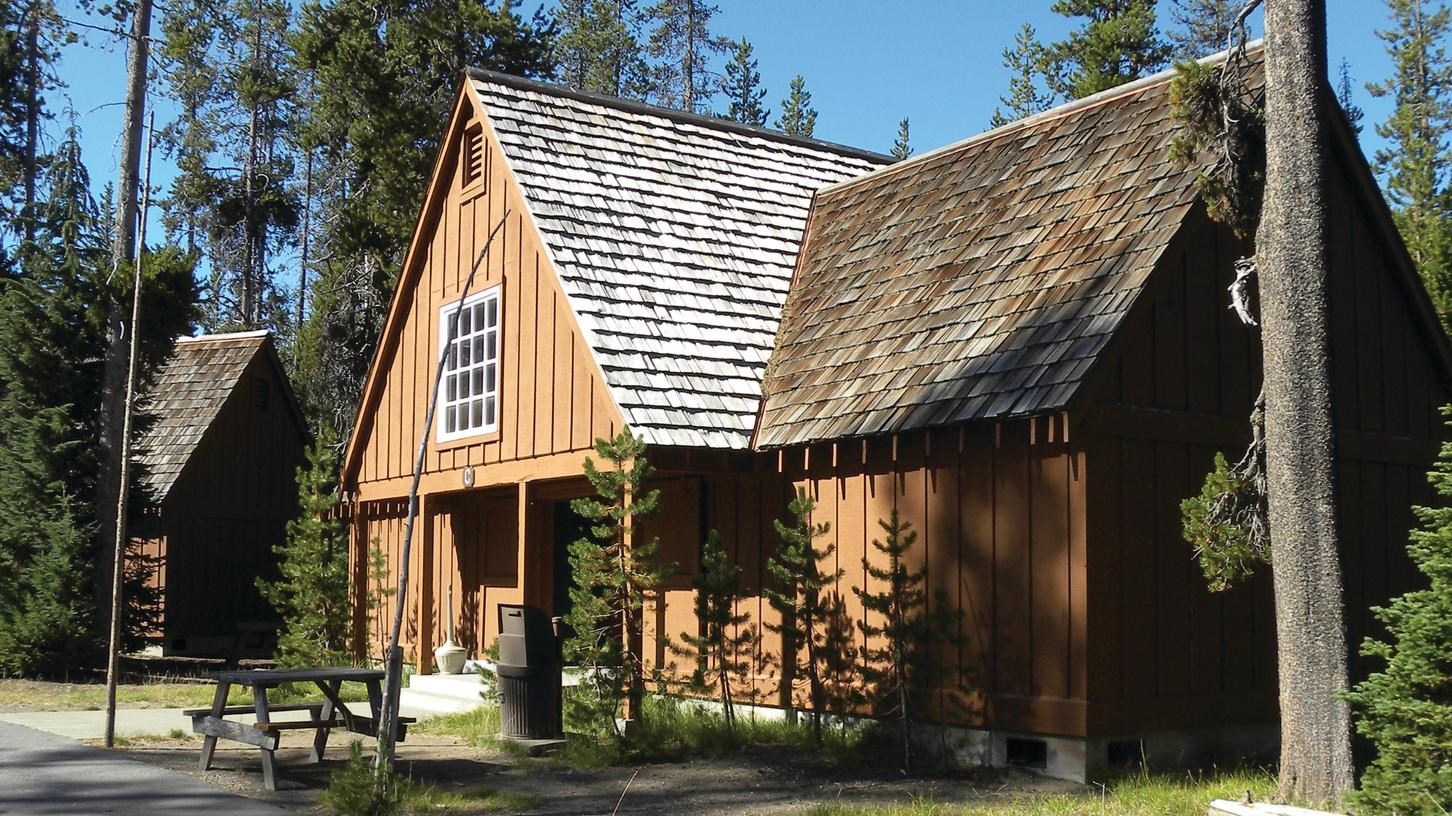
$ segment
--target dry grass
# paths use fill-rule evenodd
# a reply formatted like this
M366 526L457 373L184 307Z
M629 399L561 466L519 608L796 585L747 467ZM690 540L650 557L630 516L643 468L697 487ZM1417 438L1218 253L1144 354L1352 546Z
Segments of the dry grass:
M38 711L72 711L99 710L105 707L106 691L102 683L72 683L11 679L0 679L0 713ZM209 706L213 701L216 686L206 681L172 681L120 685L117 689L117 706L125 709L194 708ZM302 689L279 688L269 692L269 700L279 704L304 699L321 699L320 693L313 687ZM361 684L345 683L340 696L347 702L366 701L366 691ZM228 705L250 705L252 701L251 689L234 686L229 693Z
M1266 800L1274 789L1275 778L1265 771L1244 770L1209 774L1152 774L1127 778L1101 786L1087 793L1064 793L1006 797L978 804L945 804L923 799L880 806L819 805L805 811L805 816L1006 816L1023 814L1027 816L1202 816L1214 799L1240 800L1249 792L1258 800Z

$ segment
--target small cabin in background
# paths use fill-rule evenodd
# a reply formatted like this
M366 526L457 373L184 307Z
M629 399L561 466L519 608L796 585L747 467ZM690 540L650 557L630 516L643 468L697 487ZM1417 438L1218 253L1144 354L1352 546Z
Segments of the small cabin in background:
M1267 571L1226 593L1210 594L1181 532L1180 500L1196 494L1217 450L1236 458L1249 440L1248 415L1261 381L1259 338L1227 309L1226 288L1245 245L1207 216L1190 168L1171 157L1170 72L1144 79L891 165L883 156L717 120L475 71L462 86L365 388L341 477L350 513L361 652L380 656L385 628L367 611L369 548L379 548L398 576L410 475L443 345L451 345L435 427L428 437L402 644L424 673L451 614L475 658L494 640L497 604L526 602L558 616L569 604L568 544L582 533L568 501L591 492L581 470L593 439L628 427L648 443L664 513L639 525L681 569L645 613L646 652L657 666L669 660L664 641L697 627L691 582L707 530L716 529L742 572L752 624L774 622L761 591L789 497L802 488L818 501L814 521L831 523L847 632L866 613L850 588L865 586L879 521L897 510L920 535L913 555L963 616L944 715L975 762L1021 764L1079 780L1146 759L1155 767L1275 754L1278 719L1273 614ZM1349 642L1376 630L1369 608L1410 587L1404 544L1443 430L1436 408L1452 397L1452 353L1346 121L1326 121L1331 160L1333 346ZM781 636L762 628L755 667L739 679L739 698L777 707L805 707L801 685L781 676ZM490 230L503 223L469 290L463 286ZM440 328L462 310L457 336Z
M296 470L304 462L308 433L272 339L266 330L181 338L140 406L149 423L137 445L138 478L145 493L144 519L133 533L140 568L146 570L154 641L164 655L243 657L270 657L280 618L256 589L256 578L276 575L275 547L284 541L286 522L297 513Z

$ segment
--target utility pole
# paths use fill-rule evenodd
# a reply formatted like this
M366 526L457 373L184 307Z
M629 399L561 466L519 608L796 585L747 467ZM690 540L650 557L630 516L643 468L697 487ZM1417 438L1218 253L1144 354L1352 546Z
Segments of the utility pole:
M116 518L113 557L112 597L109 636L106 696L107 700L104 743L107 748L113 747L119 662L123 624L123 591L128 507L132 420L140 342L138 333L143 275L143 264L149 195L154 117L152 112L147 131L146 167L139 218L140 224L134 267L128 357L123 406L118 495L116 501Z

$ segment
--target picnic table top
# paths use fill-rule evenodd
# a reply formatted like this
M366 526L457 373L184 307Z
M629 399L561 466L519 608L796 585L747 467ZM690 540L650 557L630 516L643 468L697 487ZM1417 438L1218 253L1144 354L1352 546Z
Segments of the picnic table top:
M235 670L213 672L208 675L215 680L247 686L275 686L283 683L338 680L347 681L358 681L381 680L384 676L384 671L376 669L341 667L321 667L315 668Z

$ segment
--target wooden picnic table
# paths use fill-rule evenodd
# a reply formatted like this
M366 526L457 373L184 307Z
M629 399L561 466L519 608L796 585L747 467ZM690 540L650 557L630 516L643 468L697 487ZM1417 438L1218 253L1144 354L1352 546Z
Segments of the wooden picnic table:
M208 675L217 682L213 705L209 708L185 710L184 714L192 717L192 732L204 735L200 764L202 770L210 769L217 740L221 738L258 746L260 752L265 787L276 791L275 753L282 730L316 730L310 759L321 762L330 730L340 727L353 733L376 737L379 729L375 719L382 706L382 670L355 668L302 668L293 669L219 671ZM290 683L315 684L322 694L322 702L284 705L269 705L266 690ZM339 697L342 682L362 682L367 688L370 710L368 716L353 713ZM227 701L232 685L251 687L254 705L228 706ZM286 711L308 711L309 719L272 722L271 714ZM404 741L407 724L414 722L413 718L400 717L396 737L397 742ZM255 714L255 724L226 719L227 714Z

